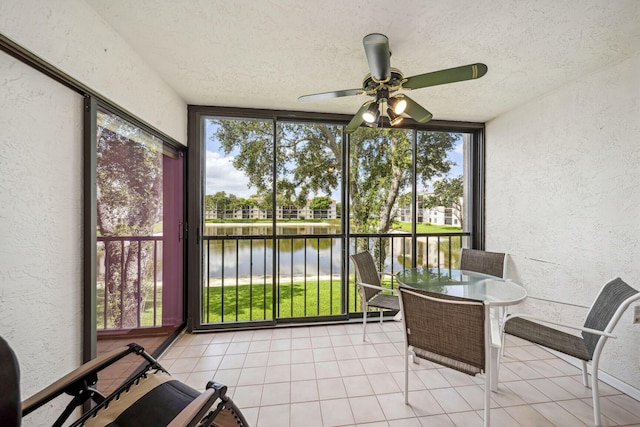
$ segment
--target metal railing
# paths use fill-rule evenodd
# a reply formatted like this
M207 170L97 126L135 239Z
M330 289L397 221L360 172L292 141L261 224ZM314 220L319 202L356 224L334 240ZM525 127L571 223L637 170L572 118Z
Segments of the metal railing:
M349 234L347 248L342 250L347 238L340 234L310 234L267 236L203 236L203 259L204 275L201 291L201 320L208 324L290 319L309 320L360 313L361 309L352 266L342 258L365 249L371 251L382 270L393 275L408 267L449 267L458 265L460 249L469 233L410 234L406 233L386 233L382 234ZM98 237L97 324L98 330L113 330L162 326L162 236L157 236ZM394 289L397 285L393 277L384 281L384 285Z
M147 327L162 326L162 236L115 236L111 237L97 237L97 246L97 330L117 330Z
M458 265L460 249L469 233L418 234L414 237L407 233L386 233L382 234L351 234L348 239L348 248L345 253L342 247L346 239L342 234L325 234L245 236L203 236L203 267L204 274L201 291L201 319L204 324L227 323L249 321L270 321L280 319L313 320L310 318L341 316L361 312L353 271L342 257L365 249L371 251L384 271L393 274L411 266L446 267ZM385 280L385 286L396 287L395 279ZM343 272L345 264L349 272Z
M342 241L341 235L306 235L261 236L205 236L203 260L205 274L202 290L202 319L204 323L270 320L274 318L288 318L337 315L341 313L341 267L339 263Z

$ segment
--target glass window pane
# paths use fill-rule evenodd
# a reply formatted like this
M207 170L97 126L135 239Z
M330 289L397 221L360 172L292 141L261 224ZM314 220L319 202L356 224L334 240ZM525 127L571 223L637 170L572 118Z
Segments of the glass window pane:
M435 267L457 267L459 263L459 253L463 240L462 236L456 235L464 230L465 192L468 180L466 161L470 136L462 133L423 131L418 133L417 153L416 202L416 231L423 235L417 238L417 265ZM411 222L410 218L404 217L403 224L408 228ZM426 236L425 233L440 233L440 236Z
M350 171L349 184L350 206L350 224L352 233L388 233L395 228L399 209L403 206L401 196L411 189L411 167L414 130L393 129L361 128L352 134L350 142ZM365 237L354 240L353 247L354 251L370 250L379 261L381 268L398 271L400 267L394 257L395 253L402 250L404 238L392 239L385 237Z
M97 215L99 270L98 293L98 329L127 329L162 324L157 302L161 297L161 284L158 277L161 273L163 196L162 191L163 175L162 152L162 141L110 113L98 110L97 119Z
M98 109L96 116L96 191L97 231L96 324L99 354L111 349L124 339L129 340L133 332L147 352L154 353L168 337L184 324L184 275L183 268L184 246L183 230L184 218L184 163L181 154L164 145L163 141L113 113ZM119 384L122 368L113 364L105 374L114 380L105 392L112 390Z
M204 221L203 268L204 274L201 299L202 303L202 323L213 323L272 319L272 268L273 246L272 241L273 125L271 121L204 117L202 123L204 143L206 150L205 168L206 172L203 214Z
M342 126L328 124L279 122L277 128L276 232L278 254L278 317L305 317L341 314L341 235Z
M453 265L463 241L464 212L469 206L464 197L443 199L445 190L456 184L466 192L470 166L465 161L470 134L390 128L360 128L349 136L349 148L343 148L344 125L286 120L211 117L203 118L201 126L206 154L205 194L202 208L204 220L202 309L203 323L219 323L245 321L267 321L275 323L280 319L331 316L360 311L352 269L348 284L343 284L342 267L346 264L345 255L363 250L371 250L382 272L396 273L415 264ZM347 209L342 209L344 194L349 196ZM388 279L383 286L395 287L394 279ZM342 152L349 153L348 159L342 159Z

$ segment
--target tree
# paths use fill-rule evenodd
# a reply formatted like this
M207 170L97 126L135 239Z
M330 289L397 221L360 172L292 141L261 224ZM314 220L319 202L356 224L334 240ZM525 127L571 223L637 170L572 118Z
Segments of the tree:
M315 210L329 209L330 208L332 204L332 200L330 197L326 196L317 196L311 201L310 205L310 209Z
M354 217L356 232L372 232L385 233L390 229L393 221L392 210L399 198L401 190L410 184L411 176L412 143L413 131L398 129L381 129L361 128L351 136L351 175L349 179L351 201L351 211ZM447 173L451 167L451 163L447 158L447 154L454 146L456 139L454 134L439 132L422 132L417 133L416 165L419 179L425 184L434 177Z
M400 208L407 208L411 207L412 201L412 192L408 192L399 196L398 201L397 203Z
M285 200L297 200L297 205L302 206L311 192L329 194L338 189L342 172L342 126L313 123L278 122L275 145L273 139L273 123L260 121L216 120L217 130L213 137L218 140L226 155L234 153L234 166L246 174L252 187L262 196L271 194L273 181L273 161L275 149L276 193ZM402 188L410 182L413 130L375 129L362 127L350 136L350 174L348 182L351 200L350 209L353 219L353 230L359 232L386 232L391 228L393 207ZM449 171L451 166L446 153L452 149L456 140L456 135L442 132L417 132L418 147L416 155L420 179L424 182Z
M452 208L452 213L458 220L461 228L463 228L463 208L462 204L463 192L463 184L462 177L450 178L452 179L447 178L437 181L433 184L434 190L432 194L427 197L426 204L428 208L442 207L447 208Z
M208 212L215 213L214 217L217 217L228 208L229 202L229 198L225 191L220 191L212 195L205 195L205 211Z
M97 226L99 235L105 237L128 236L152 236L154 231L153 227L161 221L162 203L162 151L160 145L151 141L141 142L139 130L108 114L98 114L97 153ZM112 241L105 243L105 292L108 296L108 304L106 308L110 325L121 328L132 328L138 326L138 312L142 311L148 286L145 282L147 269L151 266L152 246L139 241Z

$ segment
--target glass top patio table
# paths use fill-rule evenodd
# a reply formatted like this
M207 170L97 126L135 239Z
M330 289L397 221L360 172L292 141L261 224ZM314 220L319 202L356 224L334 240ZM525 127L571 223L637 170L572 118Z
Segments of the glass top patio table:
M455 296L484 301L493 306L506 306L521 303L527 296L527 292L523 287L509 280L489 275L466 270L443 268L413 268L401 271L396 276L400 286L414 288L431 292Z

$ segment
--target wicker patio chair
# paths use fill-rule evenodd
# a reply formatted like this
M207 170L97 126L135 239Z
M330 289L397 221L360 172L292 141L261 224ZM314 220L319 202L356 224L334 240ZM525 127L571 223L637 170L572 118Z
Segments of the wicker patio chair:
M505 254L501 253L472 249L463 248L461 251L460 266L460 270L468 270L480 273L488 274L497 277L504 278Z
M392 310L398 312L400 308L396 290L381 287L381 277L383 273L378 271L373 257L370 252L365 251L360 253L349 256L354 263L357 277L358 289L362 299L363 323L363 341L366 341L366 335L367 313L370 307L378 308L380 313L380 322L383 323L383 309ZM390 294L383 292L390 292Z
M227 387L210 381L202 393L173 378L156 360L135 343L112 351L92 360L20 403L19 376L19 366L15 354L6 341L0 337L0 424L4 427L18 427L24 417L64 394L71 395L70 401L56 420L51 422L52 427L61 425L96 427L100 426L137 427L181 427L192 426L243 427L249 426L242 413L231 399L226 395ZM97 390L99 372L129 355L141 358L141 368L132 374L128 380L107 397ZM74 422L66 422L70 415L90 401L94 404Z
M485 375L484 394L484 426L490 426L490 382L492 334L489 305L480 301L410 289L401 286L399 290L404 332L404 388L405 404L409 404L408 393L408 359L411 357L424 359L459 371L472 376L482 373Z
M492 252L481 250L464 248L461 250L460 267L461 270L466 270L489 275L501 278L505 277L505 253ZM500 306L493 309L494 317L498 320L497 327L501 328L508 308ZM503 345L492 361L492 368L497 377L499 368L499 363L498 358L502 356L504 348ZM497 390L497 384L492 384L492 389Z
M507 315L504 331L512 335L574 357L581 360L582 367L583 385L589 387L587 362L592 362L592 394L595 425L600 426L601 422L598 383L599 360L605 344L608 338L615 338L612 332L624 311L634 302L640 300L640 293L618 277L604 284L588 312L583 326L569 325L522 314L515 314ZM541 323L559 326L581 332L581 336L573 335Z

